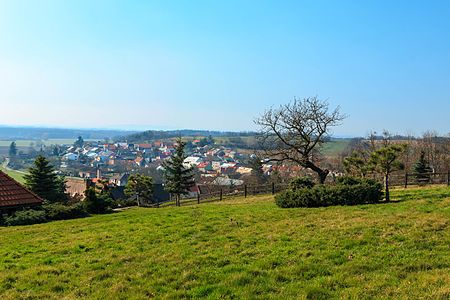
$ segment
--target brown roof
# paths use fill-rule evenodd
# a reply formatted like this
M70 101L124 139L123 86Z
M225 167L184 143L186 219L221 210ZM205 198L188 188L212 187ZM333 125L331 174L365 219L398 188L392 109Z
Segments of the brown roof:
M23 186L0 170L0 207L5 207L24 206L36 204L40 204L44 201L41 198Z

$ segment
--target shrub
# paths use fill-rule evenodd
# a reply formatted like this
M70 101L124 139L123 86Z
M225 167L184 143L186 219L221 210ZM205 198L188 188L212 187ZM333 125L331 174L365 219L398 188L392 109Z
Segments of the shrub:
M350 176L342 176L336 178L336 184L341 185L347 185L347 186L351 185L364 184L375 185L379 184L378 182L372 179L363 178Z
M137 206L137 202L136 199L130 198L126 198L128 199L118 199L111 201L111 207L114 208L126 207Z
M297 177L291 180L289 184L289 188L292 190L296 190L304 188L310 188L314 187L315 184L311 177L305 176L301 177Z
M28 225L46 222L47 220L45 211L39 210L34 210L30 209L28 210L24 210L15 212L14 214L10 216L5 218L5 225L9 226L20 225Z
M275 198L276 204L280 207L284 208L303 207L321 207L335 205L356 205L361 204L376 203L381 200L383 195L382 190L382 185L376 182L369 180L354 181L348 178L335 185L322 185L311 188L303 188L295 190L288 190L278 194Z
M97 214L101 213L105 213L109 211L112 204L112 199L107 195L99 194L98 196L94 188L88 188L85 193L86 197L84 201L84 206L87 212Z
M85 217L89 215L86 211L85 207L82 203L78 203L70 206L56 203L54 204L47 204L43 206L44 209L49 220L64 220Z

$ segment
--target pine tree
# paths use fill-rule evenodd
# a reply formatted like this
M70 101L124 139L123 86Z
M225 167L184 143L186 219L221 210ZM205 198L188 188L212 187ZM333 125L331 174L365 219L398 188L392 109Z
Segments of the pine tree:
M84 141L82 137L80 135L74 143L74 146L78 148L83 148L84 144Z
M162 164L165 170L164 175L166 181L165 186L166 191L175 195L176 197L176 205L180 206L180 196L189 193L189 188L194 185L194 176L192 168L188 168L183 165L183 161L185 160L186 156L184 152L185 143L183 143L180 137L177 141L177 145L175 149L175 153L167 160Z
M255 177L257 185L258 184L262 184L265 183L266 179L266 177L264 173L263 164L261 158L254 156L255 157L251 157L248 162L249 165L252 170L251 175Z
M17 147L16 142L12 141L14 142L11 142L9 149L9 156L12 157L16 156L17 154Z
M416 178L420 181L429 181L430 179L430 174L432 171L427 160L426 160L424 151L421 151L421 153L419 159L414 166L413 169L416 174Z
M378 149L371 153L370 162L371 166L373 166L374 170L379 172L384 175L385 183L385 198L388 203L390 201L389 182L389 178L390 174L394 171L403 169L404 166L399 159L400 155L404 152L406 146L402 145L389 145Z
M36 159L33 167L29 168L29 174L24 176L25 181L25 185L32 191L42 198L52 203L57 202L63 202L67 200L67 197L65 193L65 178L59 178L54 172L54 168L50 164L48 160L43 156L39 155Z
M96 188L90 187L86 189L85 194L84 205L87 212L90 213L98 214L107 212L109 209L111 199L105 194L98 194L95 189Z

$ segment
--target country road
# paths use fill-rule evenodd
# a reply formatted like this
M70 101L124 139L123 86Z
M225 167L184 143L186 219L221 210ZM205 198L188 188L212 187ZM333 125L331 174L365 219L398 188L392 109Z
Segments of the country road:
M16 172L22 174L28 174L28 173L23 171L17 170L12 169L8 167L10 160L7 156L1 166L2 169L9 171Z

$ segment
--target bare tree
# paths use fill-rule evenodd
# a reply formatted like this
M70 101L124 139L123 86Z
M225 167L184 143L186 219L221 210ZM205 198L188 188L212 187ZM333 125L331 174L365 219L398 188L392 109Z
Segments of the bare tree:
M260 131L258 137L261 148L269 161L283 162L289 161L311 170L317 173L320 182L324 183L329 171L319 165L320 159L320 149L322 145L329 137L332 127L340 125L345 118L340 112L338 107L330 111L328 102L314 97L301 100L295 99L290 103L283 105L276 109L272 108L265 111L260 117L255 120L255 123L260 126Z

